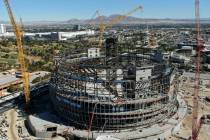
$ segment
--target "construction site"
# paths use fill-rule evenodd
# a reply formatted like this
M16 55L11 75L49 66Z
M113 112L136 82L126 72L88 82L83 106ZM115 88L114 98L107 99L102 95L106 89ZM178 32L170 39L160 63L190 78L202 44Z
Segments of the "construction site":
M69 43L76 43L75 47L68 50L65 48L62 53L55 53L60 51L58 46L50 50L54 63L46 63L45 66L51 67L52 71L43 71L29 72L28 63L26 60L25 47L23 43L24 36L23 25L19 25L14 16L8 0L3 0L8 13L16 41L18 56L19 71L14 70L0 73L0 125L0 139L50 139L61 140L65 139L70 140L181 140L208 140L210 135L209 131L210 129L210 82L209 71L202 71L203 57L207 60L208 56L208 50L202 38L200 18L200 5L199 0L195 0L195 27L192 31L192 37L196 41L192 46L184 46L184 49L169 50L165 51L160 45L167 47L168 44L164 42L172 32L185 36L187 39L187 31L178 32L173 29L166 29L168 33L158 32L159 29L142 29L140 28L138 32L134 29L121 29L121 26L113 29L113 26L125 20L134 13L138 11L143 11L143 6L139 6L130 11L126 14L117 16L109 21L103 21L103 17L97 10L94 14L100 22L94 30L70 32L33 33L34 36L51 36L60 38L55 43L61 41ZM190 58L187 64L184 60L177 57L172 60L175 51L189 53L190 47L194 53ZM49 56L44 56L45 59L50 61ZM10 88L13 86L18 86L18 88ZM37 54L35 48L33 54ZM177 36L172 36L173 40ZM62 44L61 47L67 47ZM160 44L161 40L164 44ZM179 46L173 42L175 46Z
M92 123L92 129L100 130L102 125L104 130L114 130L124 128L151 125L173 115L176 111L178 106L176 98L177 86L175 79L175 69L165 64L157 63L148 56L140 54L128 53L112 55L108 53L106 57L88 58L78 58L68 59L68 56L60 60L58 70L54 74L50 85L51 89L52 99L56 109L62 117L75 124L79 128L86 128L90 125L88 120L95 119ZM108 47L107 52L114 52L114 50L110 51Z
M56 62L56 69L52 76L49 86L51 98L54 108L58 115L60 117L70 126L79 131L78 132L70 130L70 133L79 138L90 139L96 139L102 134L109 136L110 134L122 131L128 132L126 136L121 133L115 134L117 138L122 139L125 137L128 139L138 139L155 135L158 137L162 138L163 131L159 132L153 131L151 135L146 132L134 135L129 135L134 132L170 120L177 112L179 108L179 101L177 100L178 84L178 80L179 76L176 73L176 68L170 64L158 57L157 44L153 36L151 37L148 45L150 49L140 48L132 48L119 45L117 39L113 37L109 38L103 39L103 33L107 27L111 27L121 21L127 18L127 16L137 11L143 9L141 5L130 12L125 16L120 16L110 22L109 24L101 26L98 46L94 48L75 50L60 57ZM179 122L174 126L169 127L167 131L171 131ZM182 115L175 120L182 119L183 113Z
M104 57L84 58L86 57L75 58L71 58L72 55L67 56L59 60L57 71L53 74L50 86L50 93L55 109L62 118L68 121L68 123L76 128L102 131L107 130L121 130L125 129L151 126L171 117L175 114L178 108L177 93L178 89L178 85L175 73L176 71L174 67L164 63L156 63L154 56L143 54L139 52L133 52L123 53L117 52L117 44L111 39L106 41L106 53Z

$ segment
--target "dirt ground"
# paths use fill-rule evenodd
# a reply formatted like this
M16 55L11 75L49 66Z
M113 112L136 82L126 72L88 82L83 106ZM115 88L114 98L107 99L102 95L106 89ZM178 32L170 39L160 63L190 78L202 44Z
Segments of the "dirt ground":
M17 140L21 139L19 138L16 126L17 116L17 111L16 113L15 109L11 109L13 110L8 110L10 111L6 112L8 124L9 124L8 135L8 139L11 140Z
M185 118L181 127L180 133L176 134L176 136L172 136L167 139L168 140L177 140L189 138L190 135L191 137L192 129L192 123L193 99L194 90L193 85L194 87L194 82L191 80L184 81L183 80L180 84L180 93L183 95L186 102L188 106L188 112ZM199 117L200 117L203 115L210 114L210 106L207 106L204 101L203 98L207 96L210 96L210 89L205 89L207 88L203 85L201 85L199 96ZM205 124L201 126L200 132L198 138L198 140L210 140L210 125L205 125Z

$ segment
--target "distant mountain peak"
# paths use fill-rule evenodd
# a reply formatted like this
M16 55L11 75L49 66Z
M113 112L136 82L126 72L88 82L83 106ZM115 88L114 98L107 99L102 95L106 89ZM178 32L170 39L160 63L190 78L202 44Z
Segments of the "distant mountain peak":
M37 25L48 24L85 24L100 24L102 18L103 22L104 23L108 23L112 20L118 17L119 16L123 16L125 15L116 14L112 14L114 15L106 16L102 15L93 19L80 19L74 18L64 21L49 21L45 20L35 21L24 21L24 24L28 24L29 25L33 24ZM195 19L181 19L165 18L161 19L153 18L147 18L149 19L135 17L131 16L127 16L127 18L119 23L120 24L190 24L195 23ZM201 18L201 23L204 24L210 24L210 19L208 18ZM1 21L0 23L6 24L8 25L11 24L7 21Z

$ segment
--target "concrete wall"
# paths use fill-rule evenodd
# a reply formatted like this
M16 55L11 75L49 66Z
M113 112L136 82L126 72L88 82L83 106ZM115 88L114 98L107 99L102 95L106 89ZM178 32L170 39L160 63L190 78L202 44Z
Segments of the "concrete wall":
M28 126L29 128L32 132L35 137L42 138L50 138L56 133L54 132L49 132L41 130L39 130L39 129L34 126L36 125L33 125L28 116L27 120Z
M152 73L152 69L150 68L146 69L145 67L145 69L141 69L136 71L136 81L146 80L150 79L148 78L151 77Z
M95 57L99 57L100 55L100 49L98 48L91 48L89 49L88 50L88 57L94 58Z

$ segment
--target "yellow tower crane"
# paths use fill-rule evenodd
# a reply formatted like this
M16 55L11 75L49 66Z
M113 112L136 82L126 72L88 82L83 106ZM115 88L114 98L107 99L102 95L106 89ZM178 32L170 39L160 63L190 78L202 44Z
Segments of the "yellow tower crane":
M98 10L96 11L95 11L91 19L90 18L90 22L87 24L90 25L91 28L95 28L96 23L97 24L99 18L99 29L101 29L101 25L103 24L103 16L101 16L99 10ZM96 38L94 38L95 40L90 43L95 42L96 42ZM97 21L94 20L96 17ZM99 40L98 36L97 39ZM92 44L91 45L92 47Z
M90 20L89 24L92 26L95 26L96 22L94 22L94 18L98 19L98 17L101 25L103 21L103 16L101 16L99 10L97 10L97 12L96 10Z
M18 25L12 12L12 10L8 0L4 0L4 3L6 7L10 20L11 24L12 24L13 28L16 38L18 53L18 62L19 60L22 76L23 85L25 98L26 104L26 108L29 104L30 102L30 88L29 83L30 85L29 78L29 73L27 71L26 62L25 64L25 59L24 50L22 42L23 37L23 33L21 29L20 25Z
M118 16L112 20L109 22L111 23L105 24L102 23L100 26L100 30L99 43L99 47L102 47L103 41L103 34L105 30L105 29L109 27L110 28L115 24L119 23L121 21L127 19L125 18L129 18L127 17L133 14L133 13L138 11L139 10L143 10L143 7L141 6L139 6L135 8L129 12L127 14Z
M23 33L24 33L23 28L24 30L24 26L22 18L20 16L20 25L19 25L22 32ZM24 44L24 43L23 42L23 44Z
M133 13L138 11L139 10L143 10L143 7L141 6L139 6L135 8L129 12L125 15L122 15L118 16L112 20L111 19L110 23L106 24L102 23L102 20L101 21L100 26L100 30L99 43L99 47L102 47L103 41L103 34L105 30L105 29L109 27L110 28L115 24L119 23L120 21L124 20L129 16L133 14ZM94 117L94 113L96 105L95 106L92 113L90 123L88 129L88 135L87 140L89 140L89 135L91 130L92 124ZM102 18L99 14L99 17L101 17L101 20Z

